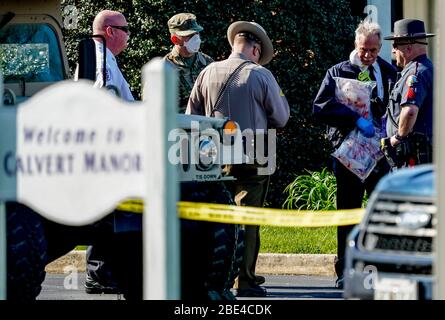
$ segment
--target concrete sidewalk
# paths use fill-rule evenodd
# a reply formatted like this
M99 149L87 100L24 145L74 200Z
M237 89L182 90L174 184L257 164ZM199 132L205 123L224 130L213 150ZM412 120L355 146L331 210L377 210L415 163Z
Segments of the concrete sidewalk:
M334 264L335 255L311 254L279 254L265 253L259 255L256 270L258 274L289 275L308 275L331 276L335 275ZM85 272L86 258L86 251L75 250L47 265L46 270L49 273L56 273L60 274L70 272L74 269L80 272Z

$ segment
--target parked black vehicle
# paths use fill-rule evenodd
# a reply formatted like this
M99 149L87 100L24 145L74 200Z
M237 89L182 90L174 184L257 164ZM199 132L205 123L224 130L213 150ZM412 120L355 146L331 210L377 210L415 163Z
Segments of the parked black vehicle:
M346 253L345 282L344 298L373 299L432 299L432 291L433 277L432 273L433 253L433 240L436 235L435 226L437 222L435 200L436 192L434 188L434 165L420 165L413 168L401 169L384 177L377 186L366 207L366 214L360 225L356 226L349 236Z

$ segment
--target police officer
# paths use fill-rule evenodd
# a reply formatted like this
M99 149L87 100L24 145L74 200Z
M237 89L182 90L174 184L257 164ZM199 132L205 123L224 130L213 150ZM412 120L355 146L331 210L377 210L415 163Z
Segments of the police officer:
M390 64L378 56L380 51L382 42L381 29L379 25L366 20L361 22L355 31L355 49L351 52L349 60L341 62L328 70L313 104L313 111L316 119L329 127L328 136L334 148L338 148L349 133L357 127L366 137L373 137L375 133L375 128L381 129L382 125L382 117L386 111L386 104L389 98L389 84L395 82L397 73L396 69ZM370 195L380 178L389 171L389 167L385 159L380 160L373 171L364 181L359 178L334 157L333 166L337 184L336 204L338 209L349 209L361 207L365 192ZM345 105L337 101L335 92L336 88L335 77L363 80L367 81L374 78L377 83L376 95L383 103L371 103L372 120L366 119ZM337 276L336 287L343 288L344 257L347 237L353 226L337 226L337 258L335 264L335 268Z
M201 70L214 61L211 57L199 51L201 42L200 33L204 28L196 23L196 15L189 13L180 13L175 15L168 20L168 26L170 33L170 38L174 46L171 52L166 55L164 59L176 67L179 73L179 112L184 113L186 109L190 93L194 83Z
M254 131L259 130L266 130L271 127L282 127L287 123L290 111L288 103L276 80L270 71L264 67L273 57L273 45L266 32L260 25L254 22L238 21L230 25L227 31L228 40L232 48L232 52L228 59L218 62L214 62L203 70L198 77L191 93L186 113L220 117L228 117L239 123L241 130L250 129ZM237 179L230 188L233 193L237 205L262 207L266 196L269 180L269 175L261 175L254 164L248 165L233 165L231 173ZM264 287L258 286L265 281L255 274L256 263L260 246L259 226L245 226L245 250L239 274L237 296L264 296L268 293Z
M101 35L105 38L106 48L106 78L105 85L108 87L112 86L117 89L118 93L122 99L133 102L134 98L130 90L129 86L117 64L116 58L127 46L130 33L127 21L122 13L109 10L103 10L97 14L93 22L93 33L96 35ZM85 286L86 293L92 294L99 293L117 293L117 286L112 274L108 261L109 257L113 255L113 251L118 249L111 247L109 242L101 240L99 236L93 247L89 246L86 253L87 271ZM95 87L101 87L104 85L103 72L103 44L101 38L94 38L96 49L96 78ZM108 221L96 225L95 230L97 234L112 227Z
M123 14L119 12L108 10L103 10L96 15L93 24L93 33L96 35L101 35L105 38L106 46L106 79L105 84L108 88L111 86L116 87L121 98L127 101L133 101L134 99L129 86L120 69L115 58L128 46L128 41L130 33L128 24ZM103 44L101 38L94 38L96 49L96 79L95 86L100 87L104 85L102 68L103 64Z
M435 36L425 32L424 22L420 20L410 19L403 19L395 22L394 27L394 34L383 39L388 40L393 40L393 48L392 52L399 67L403 68L399 78L395 85L391 95L388 113L387 126L387 134L390 139L390 144L394 147L406 141L411 139L411 136L420 134L426 138L420 146L426 148L419 152L425 156L413 160L413 164L432 162L431 146L432 138L433 87L433 65L431 61L427 56L427 38Z

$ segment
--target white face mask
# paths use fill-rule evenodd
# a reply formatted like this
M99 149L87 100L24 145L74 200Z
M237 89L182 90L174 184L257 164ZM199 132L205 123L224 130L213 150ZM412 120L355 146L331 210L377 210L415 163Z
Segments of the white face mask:
M188 52L193 53L199 52L201 41L199 34L195 34L194 36L189 39L189 40L184 42L184 45Z

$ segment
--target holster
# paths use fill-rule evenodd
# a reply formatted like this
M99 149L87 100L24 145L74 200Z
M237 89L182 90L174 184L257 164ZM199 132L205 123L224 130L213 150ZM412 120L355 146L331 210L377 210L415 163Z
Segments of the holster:
M381 139L381 149L385 156L391 168L399 168L421 164L432 163L432 145L427 135L417 132L412 132L400 143L394 147L391 146L389 137Z

